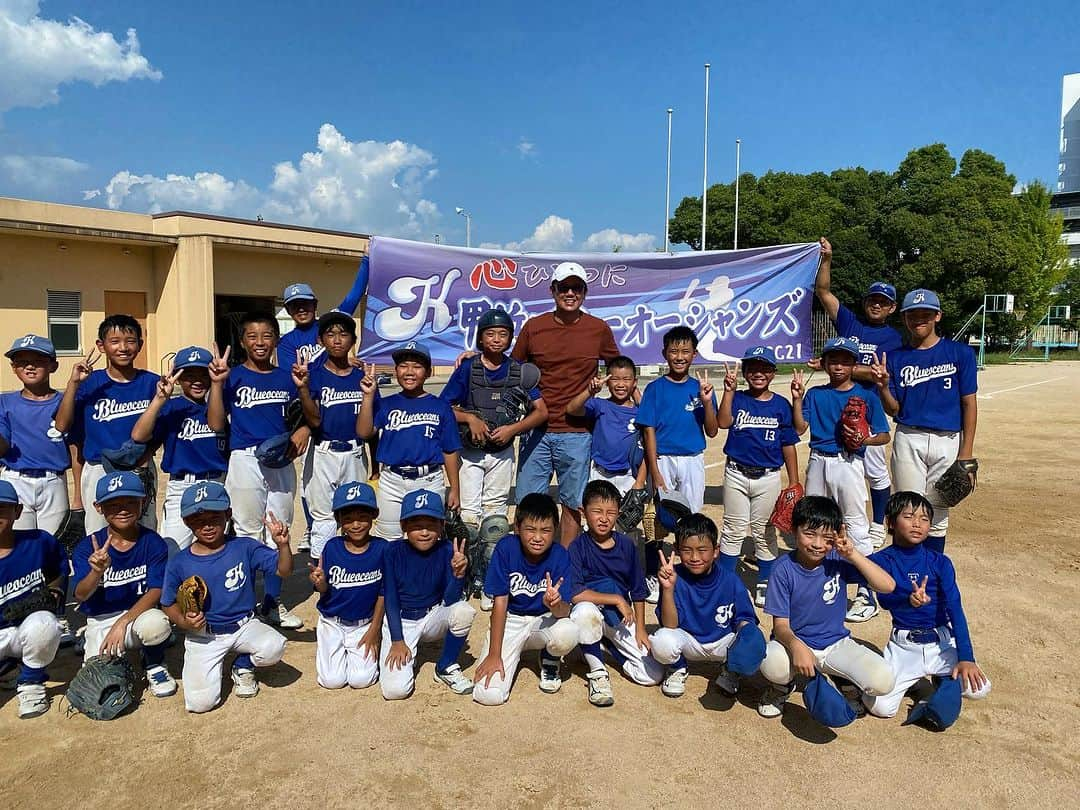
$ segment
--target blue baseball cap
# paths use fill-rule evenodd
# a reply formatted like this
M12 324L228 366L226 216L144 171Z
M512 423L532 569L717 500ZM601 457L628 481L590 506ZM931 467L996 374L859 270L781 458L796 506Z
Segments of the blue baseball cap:
M292 460L289 456L291 444L291 436L287 431L270 437L258 444L254 452L256 459L265 466L275 469L280 469L290 465Z
M693 510L686 496L678 490L659 490L656 494L656 517L664 527L671 531L675 531L678 521L692 514Z
M53 343L47 338L32 334L28 334L13 341L12 347L5 354L9 359L19 352L28 351L38 353L56 360L56 353Z
M196 346L190 346L177 351L173 364L174 371L186 368L208 368L212 360L212 354L206 349Z
M880 295L885 297L894 302L896 301L896 291L894 286L883 281L875 281L869 287L863 298L873 295Z
M430 351L425 343L420 341L410 341L392 352L392 358L395 364L402 362L408 358L419 358L424 365L429 369L431 368L431 356Z
M927 309L940 312L941 308L939 296L935 292L925 289L916 289L907 293L904 298L900 313L915 309Z
M99 504L121 497L133 497L142 498L146 497L146 492L141 479L137 473L130 471L121 471L108 474L101 478L97 483L95 496L95 503Z
M106 448L101 450L102 465L107 473L134 470L149 448L147 444L128 439L119 448Z
M353 481L339 486L334 493L332 504L332 511L336 513L339 510L352 507L362 507L370 510L377 514L379 513L375 491L369 484Z
M224 486L218 482L208 481L190 485L184 492L181 498L181 517L183 518L203 512L223 512L229 510L231 506L231 502Z
M13 504L19 504L20 502L16 491L11 482L0 480L0 503Z
M849 353L858 361L860 354L860 348L858 342L853 339L845 337L836 337L825 342L822 352L822 358L830 352L837 351Z
M400 515L401 521L412 517L421 516L427 516L445 519L445 509L441 496L429 490L421 489L406 494L402 500Z
M804 701L811 716L821 724L831 728L839 728L848 725L856 719L856 712L826 676L818 671L806 684L804 691Z
M754 360L758 360L769 363L775 369L777 365L775 354L771 348L764 346L757 346L753 347L749 347L742 358L743 362Z
M747 677L752 676L758 671L766 653L766 643L763 633L756 624L748 623L738 630L735 640L728 649L727 668L732 672L738 675Z
M944 678L928 701L918 703L912 710L902 725L907 725L922 721L939 730L946 729L955 723L961 711L962 697L962 686L959 678Z
M317 300L317 297L310 285L303 283L295 283L287 286L283 292L284 303L287 304L296 300Z

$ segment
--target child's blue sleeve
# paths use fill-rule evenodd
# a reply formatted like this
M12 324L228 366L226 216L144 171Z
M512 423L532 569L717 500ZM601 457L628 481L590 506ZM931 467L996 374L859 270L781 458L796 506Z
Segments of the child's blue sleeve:
M167 562L166 567L160 600L160 604L165 607L173 605L176 600L176 594L179 584L186 578L182 566L182 556L176 556L171 560Z
M960 395L964 396L977 393L977 364L975 358L974 351L971 347L961 344L959 348L959 371L958 369Z
M636 425L643 427L656 427L658 423L657 406L657 393L658 389L656 385L660 380L656 380L645 387L639 407L636 419Z
M585 581L584 560L579 540L573 541L568 549L568 553L570 561L570 588L571 598L576 596L586 589Z
M153 548L148 560L147 569L147 589L163 588L165 573L168 557L168 548L164 540L157 536L146 538L153 541Z
M955 569L951 561L942 554L937 573L941 592L944 598L946 612L949 619L956 644L958 660L974 662L973 647L956 580Z
M501 542L496 547L487 569L484 582L484 591L489 597L505 596L509 594L508 574L505 569L503 548Z
M442 403L445 409L444 413L440 415L439 433L440 435L440 447L443 453L452 453L462 451L462 444L457 422L452 410L448 405Z
M790 618L791 606L790 601L792 586L790 575L787 570L787 566L778 564L770 575L769 586L766 592L766 603L763 612L776 618Z
M737 576L732 578L734 582L732 587L735 607L735 614L731 626L732 632L736 632L741 623L748 622L754 625L759 625L759 620L747 588Z
M880 397L869 393L866 397L870 426L872 434L879 434L889 432L889 425L888 420L880 401Z
M252 539L249 553L250 557L250 566L252 570L261 570L264 574L271 575L275 575L277 571L279 553L276 548L272 549Z
M453 553L452 541L445 541L444 550L441 554L441 564L445 573L446 581L442 600L444 605L450 605L462 599L464 588L465 578L454 576L450 563Z
M453 372L439 397L451 405L467 405L469 390L469 381L471 373L471 362L467 359Z
M384 613L392 641L403 641L403 633L397 579L397 571L396 556L393 552L394 544L391 544L384 557ZM399 542L407 542L403 540Z

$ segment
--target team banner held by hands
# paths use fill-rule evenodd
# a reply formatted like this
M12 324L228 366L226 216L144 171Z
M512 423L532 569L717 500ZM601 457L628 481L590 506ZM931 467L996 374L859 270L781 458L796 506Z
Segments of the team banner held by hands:
M818 243L723 251L672 254L636 253L527 254L436 245L375 236L370 243L370 272L360 354L368 361L389 362L394 348L412 339L427 342L434 364L452 364L462 351L476 349L476 325L481 315L492 306L508 311L519 333L526 319L555 309L550 289L552 272L561 261L576 261L587 269L588 291L584 309L610 324L620 350L638 363L661 363L662 334L678 324L692 327L698 336L701 362L720 362L740 358L748 347L768 344L781 362L804 362L811 358L811 297L819 258Z

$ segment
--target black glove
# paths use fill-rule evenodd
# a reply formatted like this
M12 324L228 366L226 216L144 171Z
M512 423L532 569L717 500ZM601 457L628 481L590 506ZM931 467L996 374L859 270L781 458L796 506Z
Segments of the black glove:
M118 716L134 703L135 674L126 656L94 656L86 661L84 665L74 676L69 686L66 696L71 708L69 712L77 711L94 720L111 720Z

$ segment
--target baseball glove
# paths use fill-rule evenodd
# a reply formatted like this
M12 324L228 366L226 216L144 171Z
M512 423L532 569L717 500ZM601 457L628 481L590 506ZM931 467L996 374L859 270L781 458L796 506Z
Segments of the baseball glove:
M54 614L59 615L65 603L65 595L63 591L41 585L8 602L3 606L2 613L3 620L12 627L17 626L27 617L33 613L40 611L47 611Z
M863 398L851 395L843 409L840 420L841 430L841 439L846 449L850 452L856 452L870 436L871 432L867 416L867 403ZM850 432L842 428L851 428Z
M294 399L287 404L285 412L285 418L287 430L290 434L294 432L302 426L306 424L304 417L303 408L300 399Z
M956 506L976 488L977 480L978 463L977 459L957 459L934 484L935 488L949 507Z
M208 588L204 580L196 574L184 580L178 587L176 595L176 604L183 614L195 614L204 612L208 592Z
M792 513L797 503L805 494L803 486L799 483L795 483L781 491L775 504L769 522L783 533L792 533Z
M56 538L66 550L69 556L77 544L86 536L85 525L85 509L70 509L56 532Z
M621 498L619 513L615 529L620 532L625 533L637 528L644 518L646 503L650 500L648 490L644 489L631 489Z
M71 681L66 696L70 706L68 714L78 711L94 720L111 720L118 716L134 703L135 674L126 656L95 656L87 660Z
M445 519L445 526L444 530L446 538L452 541L464 542L467 545L470 538L470 533L468 527L463 520L459 510L451 509L447 509Z

